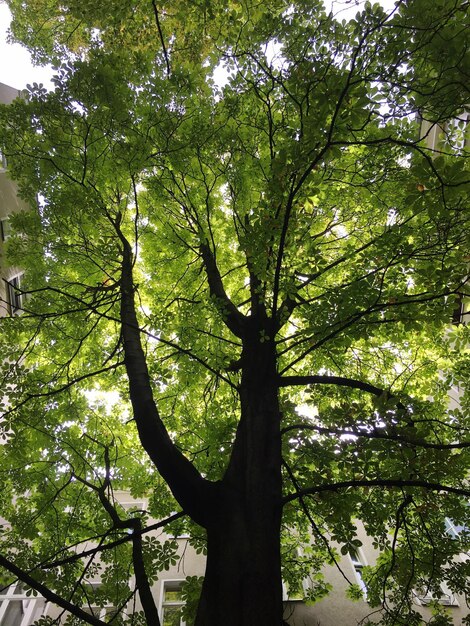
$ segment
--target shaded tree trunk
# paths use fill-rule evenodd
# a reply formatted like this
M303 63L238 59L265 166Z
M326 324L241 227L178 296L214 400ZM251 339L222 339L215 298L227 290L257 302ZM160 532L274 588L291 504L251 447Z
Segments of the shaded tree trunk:
M207 528L208 550L205 579L195 626L271 626L282 623L282 587L280 565L281 482L280 415L276 377L275 349L273 340L261 341L260 325L252 318L249 330L244 338L244 348L242 356L242 377L240 389L241 416L228 469L220 486L220 499Z
M281 624L282 610L282 590L280 572L279 527L274 516L268 512L258 511L256 520L246 518L241 507L237 510L228 506L220 517L220 527L208 529L208 552L205 578L195 626L271 626Z
M280 419L276 350L274 339L275 330L263 307L257 305L257 313L245 318L229 307L229 327L242 339L243 347L241 359L242 373L239 390L241 414L228 467L222 482L208 482L174 445L160 416L154 400L135 310L132 270L132 251L116 219L115 226L123 244L123 268L121 278L121 316L125 361L135 419L142 444L185 512L207 529L208 549L205 578L195 626L272 626L282 624L282 592L280 546L281 502L282 497ZM209 252L203 247L212 291L219 297L224 297L220 276Z

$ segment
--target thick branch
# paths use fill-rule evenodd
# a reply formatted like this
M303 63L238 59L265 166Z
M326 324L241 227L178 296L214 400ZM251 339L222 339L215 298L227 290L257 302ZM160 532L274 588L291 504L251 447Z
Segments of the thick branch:
M200 249L209 284L210 293L218 302L222 310L222 315L225 323L232 333L241 338L243 337L246 320L245 316L241 313L228 296L224 288L221 276L213 254L209 247L205 244L201 244Z
M133 257L130 244L123 235L116 221L115 225L123 245L123 255L121 285L121 312L122 334L126 370L129 381L130 396L135 420L142 445L164 479L182 508L198 523L204 526L206 522L210 499L215 496L215 485L205 480L190 461L180 452L171 439L159 414L153 395L145 355L142 347L134 300L134 288L132 270Z
M440 450L455 450L469 448L470 442L461 442L449 444L444 444L429 442L422 439L413 439L397 434L391 434L383 430L374 429L370 430L362 430L355 428L346 429L317 426L313 424L304 424L300 423L291 425L282 429L280 434L285 434L294 430L308 430L327 435L350 436L358 438L381 439L394 442L400 445L404 444L412 447L433 449Z
M299 375L295 376L280 376L278 380L279 387L307 385L321 384L343 386L361 390L377 396L393 397L387 391L365 382L345 377L322 375Z
M147 622L155 626L160 626L160 621L157 608L153 596L146 570L143 555L142 537L141 530L141 524L140 519L136 518L132 538L132 555L135 578L136 578L136 585L138 589L141 602Z
M336 491L349 488L366 488L370 487L393 488L415 487L433 491L442 491L467 497L470 497L470 489L464 489L421 480L380 479L375 479L371 480L356 480L346 481L330 484L325 484L309 487L288 495L283 498L283 505L306 495L313 495L328 491Z
M97 617L88 613L81 608L63 598L52 591L47 587L37 581L26 572L17 566L11 561L2 555L0 555L0 566L11 572L14 576L39 593L47 600L59 606L77 617L81 620L92 626L107 626L104 622Z

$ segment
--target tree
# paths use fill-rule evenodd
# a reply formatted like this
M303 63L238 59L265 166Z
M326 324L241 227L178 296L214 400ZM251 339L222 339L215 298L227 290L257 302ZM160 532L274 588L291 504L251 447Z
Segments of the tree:
M423 586L435 591L442 579L456 592L465 593L469 564L452 558L468 548L468 530L454 540L445 532L444 517L469 528L468 495L469 439L467 326L448 327L455 307L466 294L469 236L467 155L459 118L468 100L465 37L466 1L398 2L391 12L369 3L351 21L326 13L318 1L221 2L73 2L11 2L14 35L33 50L38 60L56 63L55 91L33 85L25 97L2 111L2 134L10 167L24 197L39 208L11 218L18 234L9 240L9 257L26 268L24 315L2 320L3 444L0 451L3 488L2 515L10 524L3 532L0 561L7 584L13 574L90 625L103 623L79 609L86 601L86 581L101 576L103 597L122 607L136 593L127 584L133 571L143 610L133 623L159 624L150 586L174 555L171 541L163 547L145 537L148 514L173 528L185 527L199 546L207 540L207 565L195 625L271 626L282 622L281 576L294 591L308 572L313 574L312 600L328 593L320 565L339 562L333 541L346 552L358 547L355 522L359 519L381 553L377 565L365 571L370 604L383 607L382 624L420 623L411 601L413 590ZM149 513L124 514L112 494L123 487L137 497L150 494ZM433 151L420 134L416 115L442 128L442 146ZM447 392L451 385L463 387L459 407L449 409ZM226 77L216 83L213 70L222 66ZM92 551L82 551L86 539L97 542ZM306 546L307 558L297 557L296 546Z

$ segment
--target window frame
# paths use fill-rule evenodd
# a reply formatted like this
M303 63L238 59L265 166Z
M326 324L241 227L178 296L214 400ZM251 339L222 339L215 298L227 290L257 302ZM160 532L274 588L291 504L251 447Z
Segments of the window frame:
M167 590L176 590L181 591L182 586L185 581L184 579L165 579L161 581L159 611L160 619L162 626L164 626L164 615L166 607L183 607L185 604L184 600L172 601L165 600L165 594ZM179 626L186 626L186 623L181 616ZM173 586L177 589L168 589Z
M10 225L9 223L10 221L8 217L4 217L0 218L0 241L3 243L9 238L10 234Z
M354 573L356 580L357 585L359 586L363 596L364 600L367 601L367 586L363 578L362 574L362 570L367 566L367 562L361 549L358 548L353 551L349 551L348 554Z
M439 584L442 593L439 597L435 596L428 588L424 593L417 593L417 599L420 605L426 606L434 602L436 602L443 606L456 607L460 606L455 594L451 591L444 581Z
M39 595L33 595L32 590L26 589L21 590L22 584L18 581L0 591L0 626L9 626L3 621L11 604L21 602L21 613L19 626L30 626L38 619L47 615L49 604L43 596Z
M126 616L127 612L126 607L120 608L111 603L107 603L103 606L88 601L81 606L83 611L99 619L104 621L108 616L110 611L114 610L116 613L119 611L121 615ZM97 581L86 581L86 586L90 588L93 592L93 595L101 586L101 582ZM89 598L89 600L93 600L93 598Z
M451 518L447 517L445 519L445 529L446 533L452 537L452 539L458 539L462 532L467 532L467 527L464 525L456 525L454 521Z
M138 513L145 512L145 502L142 500L130 501L132 500L118 501L118 502L123 509L127 512L134 513Z
M20 272L4 280L6 284L6 297L9 314L12 316L19 315L23 311L24 299L24 295L21 289L21 285L23 274L23 272Z

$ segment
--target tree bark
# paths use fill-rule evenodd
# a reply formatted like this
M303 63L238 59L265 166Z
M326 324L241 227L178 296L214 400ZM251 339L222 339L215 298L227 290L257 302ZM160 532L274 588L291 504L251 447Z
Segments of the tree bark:
M282 587L280 573L280 526L273 512L261 506L255 515L247 515L241 502L233 503L234 496L228 490L223 493L230 501L230 505L225 501L216 525L208 529L208 550L205 577L195 626L272 626L282 623Z
M206 573L195 626L271 626L282 623L282 585L280 567L281 480L280 420L274 342L272 338L266 339L267 331L260 332L268 327L255 318L250 318L250 327L243 337L244 347L242 355L242 377L240 389L241 415L230 462L221 485L217 509L207 527L208 545Z

